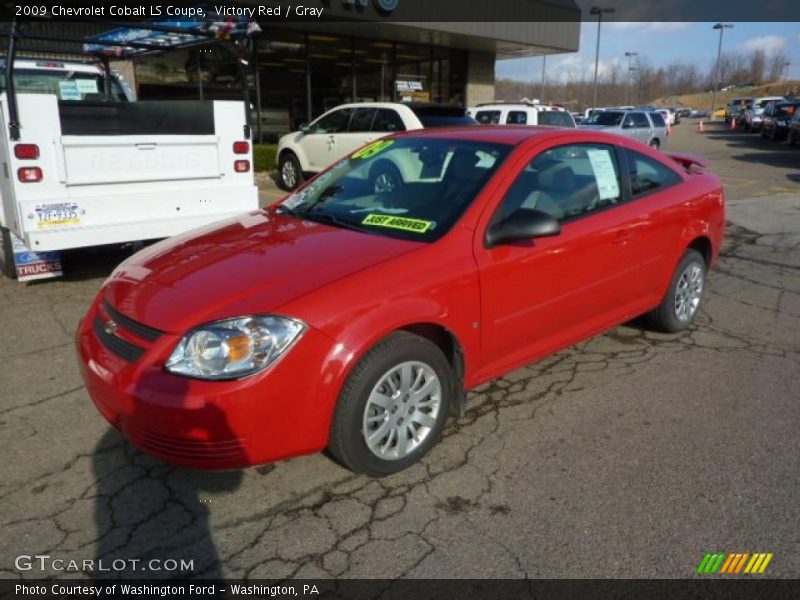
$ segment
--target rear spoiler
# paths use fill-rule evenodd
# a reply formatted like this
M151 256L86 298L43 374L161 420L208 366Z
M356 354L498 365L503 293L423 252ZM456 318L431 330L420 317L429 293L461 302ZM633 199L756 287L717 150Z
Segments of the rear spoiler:
M702 168L708 167L708 163L705 159L682 153L665 152L665 154L670 158L688 170L695 166Z

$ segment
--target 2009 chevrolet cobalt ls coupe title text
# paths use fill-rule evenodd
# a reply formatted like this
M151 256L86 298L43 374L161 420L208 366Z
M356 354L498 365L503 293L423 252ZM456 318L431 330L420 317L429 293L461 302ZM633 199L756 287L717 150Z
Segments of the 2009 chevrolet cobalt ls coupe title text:
M659 329L674 332L689 327L698 313L708 269L718 256L724 229L723 192L718 177L699 168L701 161L685 156L666 156L630 139L600 132L505 126L410 132L379 140L333 165L277 206L155 244L123 262L105 284L79 327L77 342L85 384L100 412L136 445L170 462L202 468L227 468L262 463L326 448L349 469L377 476L394 473L418 461L436 441L450 412L462 409L466 390L646 312ZM370 181L383 169L400 176L391 190L377 191Z

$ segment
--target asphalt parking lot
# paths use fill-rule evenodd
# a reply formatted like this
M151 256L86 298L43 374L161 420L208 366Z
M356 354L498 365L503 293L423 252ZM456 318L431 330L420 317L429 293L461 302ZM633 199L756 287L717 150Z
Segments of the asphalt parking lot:
M68 559L192 559L194 577L442 577L446 578L691 577L706 552L774 552L766 576L800 577L800 436L800 150L715 127L695 134L696 121L686 120L676 128L667 148L704 155L723 178L728 194L728 238L695 331L677 335L653 334L635 323L618 328L473 391L467 416L452 420L442 441L420 464L394 477L377 481L352 475L321 454L242 471L207 473L172 467L134 449L107 425L91 403L78 374L72 339L79 318L123 252L82 252L67 258L68 278L28 285L0 279L0 452L4 458L0 473L0 578L40 577L41 572L15 570L15 556L41 554ZM128 570L119 575L168 577L178 573ZM278 194L265 185L262 200L273 200Z

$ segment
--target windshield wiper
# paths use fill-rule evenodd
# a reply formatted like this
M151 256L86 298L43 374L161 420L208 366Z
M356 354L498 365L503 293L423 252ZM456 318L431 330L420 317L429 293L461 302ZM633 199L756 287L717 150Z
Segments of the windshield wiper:
M360 232L375 233L374 230L353 222L343 220L330 213L325 213L310 211L310 210L298 215L302 218L311 221L328 224L347 229Z
M290 207L284 204L280 204L275 210L280 214L287 214L294 217L302 218L303 211L298 210L298 208L304 208L308 209L306 205L302 204L295 208Z

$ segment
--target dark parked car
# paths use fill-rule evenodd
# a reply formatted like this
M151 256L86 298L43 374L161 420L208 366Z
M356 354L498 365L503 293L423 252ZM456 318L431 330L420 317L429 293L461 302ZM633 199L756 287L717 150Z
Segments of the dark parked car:
M795 113L789 123L788 128L787 138L790 145L795 145L800 139L800 110L796 110Z
M770 103L765 109L763 116L761 135L763 139L769 138L772 141L783 139L787 135L789 128L789 122L795 114L800 104L800 100L789 100Z

